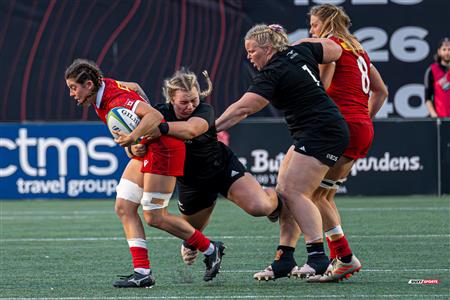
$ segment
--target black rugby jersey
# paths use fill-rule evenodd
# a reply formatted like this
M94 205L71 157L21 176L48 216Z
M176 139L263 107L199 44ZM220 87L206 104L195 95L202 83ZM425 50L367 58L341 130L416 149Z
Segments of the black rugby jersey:
M209 127L207 131L199 136L185 141L186 149L186 156L184 168L184 176L177 179L185 183L194 183L199 180L204 180L212 177L223 170L226 165L228 156L226 146L217 140L217 134L215 124L215 119L214 110L210 104L200 101L200 103L194 111L191 117L198 117L207 121ZM177 119L173 108L172 104L158 104L153 107L163 114L164 118L167 122L184 121Z
M248 92L253 92L269 100L274 107L283 111L289 129L293 138L297 139L305 135L311 134L311 130L319 128L327 124L343 118L338 108L326 93L320 80L318 64L322 62L323 54L323 49L321 43L303 43L293 46L289 46L287 50L275 53L265 66L254 76L252 85L249 87Z

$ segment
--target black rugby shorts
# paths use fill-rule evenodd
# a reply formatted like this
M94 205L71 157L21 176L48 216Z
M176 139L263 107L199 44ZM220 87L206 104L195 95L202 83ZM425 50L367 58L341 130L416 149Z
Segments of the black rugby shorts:
M179 198L178 207L181 213L185 215L191 215L214 205L219 193L223 196L227 197L229 189L234 182L245 175L246 169L234 154L230 150L227 162L228 161L222 171L209 178L202 180L193 180L191 184L178 181ZM190 181L188 179L184 181Z
M340 119L340 120L330 123L315 129L302 133L301 137L300 137L294 141L295 151L302 154L314 157L330 167L333 167L334 165L346 149L349 142L349 132L347 124L344 119Z

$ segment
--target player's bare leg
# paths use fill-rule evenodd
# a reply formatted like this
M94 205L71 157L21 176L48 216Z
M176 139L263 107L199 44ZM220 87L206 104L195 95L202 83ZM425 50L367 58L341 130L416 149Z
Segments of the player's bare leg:
M266 188L264 189L251 174L245 172L245 175L241 177L232 184L228 192L227 198L233 202L249 214L256 217L264 216L268 216L274 213L277 209L279 205L277 194L274 189Z
M337 180L344 178L348 175L354 162L354 160L342 156L338 161L334 167L330 169L325 178L327 179L322 183L322 187L317 189L313 198L321 213L323 219L324 229L330 250L331 263L325 275L310 278L308 282L333 282L348 278L361 269L361 264L350 248L341 226L340 217L339 213L334 202L334 196L338 187Z
M182 214L181 217L191 224L196 230L202 231L208 225L210 218L215 206L215 202L211 207L206 208L192 215L188 215ZM198 250L188 244L184 241L181 246L181 256L184 263L188 265L192 265L195 261L198 255Z
M223 254L225 248L222 242L217 241L213 243L198 230L193 227L183 218L169 214L167 210L167 207L176 183L176 178L172 176L167 176L148 173L144 173L144 193L142 201L144 217L148 225L165 231L185 241L190 245L201 251L205 256L204 261L206 265L206 269L203 280L207 281L212 280L219 272Z
M273 280L282 277L289 277L293 271L297 270L297 264L294 257L294 253L298 239L301 233L298 225L286 205L283 205L281 211L279 222L280 228L280 240L276 250L273 262L263 270L254 274L253 278L257 280ZM285 172L287 167L289 164L292 157L292 151L293 147L291 147L281 163L279 170L279 174Z
M143 191L143 175L140 171L141 165L140 161L133 159L132 158L125 169L120 182L117 188L117 197L115 205L115 211L122 224L129 247L135 272L131 276L126 276L114 282L112 286L119 287L151 287L155 282L150 270L150 263L148 255L147 243L143 226L138 210Z

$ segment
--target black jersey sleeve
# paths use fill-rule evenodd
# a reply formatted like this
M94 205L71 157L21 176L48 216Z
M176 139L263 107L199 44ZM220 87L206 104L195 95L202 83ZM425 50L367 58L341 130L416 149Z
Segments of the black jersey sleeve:
M434 81L433 74L431 71L431 66L429 66L426 71L425 74L424 78L425 94L425 100L431 100L433 103L434 87Z
M248 88L247 92L252 92L257 94L269 100L273 99L274 94L276 89L277 81L278 76L274 70L265 70L260 72L253 78L253 82L249 88Z
M214 111L213 107L209 104L204 102L200 102L200 103L194 111L191 117L198 117L203 119L207 121L209 127L213 126L214 125L215 119Z
M294 46L294 48L298 49L300 53L302 50L302 49L307 51L311 53L314 58L317 62L317 63L321 64L323 60L323 47L321 43L317 43L305 42Z
M173 121L170 115L170 113L169 104L165 103L160 103L153 105L153 109L154 108L160 112L163 116L166 121Z

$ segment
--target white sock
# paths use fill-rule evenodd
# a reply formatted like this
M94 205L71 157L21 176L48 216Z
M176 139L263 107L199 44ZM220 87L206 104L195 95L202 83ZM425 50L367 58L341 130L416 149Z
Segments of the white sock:
M149 275L150 273L150 269L140 268L135 268L134 271L143 275Z
M205 255L211 255L213 252L215 248L213 243L210 243L209 247L202 253Z

